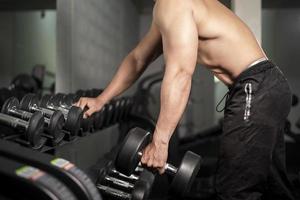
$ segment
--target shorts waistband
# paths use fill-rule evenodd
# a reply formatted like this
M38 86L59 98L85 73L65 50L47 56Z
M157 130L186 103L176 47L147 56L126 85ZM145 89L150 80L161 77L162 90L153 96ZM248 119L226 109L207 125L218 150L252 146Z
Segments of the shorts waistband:
M234 87L237 83L248 77L262 72L275 67L275 66L270 60L266 59L259 59L257 63L257 61L251 65L238 76L235 80L233 84L229 86L229 90Z

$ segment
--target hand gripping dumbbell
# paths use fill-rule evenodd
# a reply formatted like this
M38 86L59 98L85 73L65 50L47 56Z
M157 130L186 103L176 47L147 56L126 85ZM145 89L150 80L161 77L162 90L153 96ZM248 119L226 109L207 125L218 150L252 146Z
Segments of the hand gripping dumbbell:
M123 143L116 158L115 166L117 170L126 175L131 175L139 164L142 156L142 150L150 143L151 137L151 133L144 130L140 128L135 128L130 130ZM195 178L199 171L202 160L200 156L192 152L187 151L184 156L179 167L177 168L167 163L165 166L165 172L168 174L173 176L173 178L170 189L171 189L173 193L184 197L189 190Z
M60 111L54 111L52 115L48 116L50 117L44 116L45 133L51 137L55 144L59 143L63 138L65 133L61 132L65 122L63 115ZM32 117L33 113L21 110L19 100L14 97L10 97L12 98L7 99L3 106L2 107L2 113L3 113L17 117L26 120L30 119Z
M83 113L82 109L77 107L73 106L67 109L53 104L50 100L51 100L51 95L44 95L41 99L39 105L42 108L53 110L53 111L58 110L62 112L66 121L65 124L65 131L66 129L69 133L70 131L71 136L77 136L80 130L83 117Z
M26 121L6 114L0 113L0 123L4 124L8 126L18 130L22 133L24 133L24 137L27 142L29 142L29 144L32 148L37 149L41 148L44 144L44 143L41 136L43 132L44 122L44 118L42 114L43 113L37 112L30 117L29 121Z
M65 109L71 109L71 108L75 102L75 100L79 99L80 96L66 95L61 93L55 94L57 95L52 96L48 102L48 103L52 103L53 105L61 107ZM81 127L83 132L93 132L94 128L93 127L93 120L94 114L93 116L86 118L82 119ZM70 99L70 98L74 98L75 99ZM86 111L85 109L84 112Z
M112 106L107 104L98 112L95 112L93 115L94 119L93 122L93 126L95 130L97 130L102 129L105 125L106 122L108 118L110 119L112 115L112 112L108 112L109 108L112 108ZM80 97L81 96L77 96L81 93L79 91L79 94L69 94L65 95L62 101L67 105L72 105L77 102L79 101ZM96 92L100 92L102 90L100 90Z

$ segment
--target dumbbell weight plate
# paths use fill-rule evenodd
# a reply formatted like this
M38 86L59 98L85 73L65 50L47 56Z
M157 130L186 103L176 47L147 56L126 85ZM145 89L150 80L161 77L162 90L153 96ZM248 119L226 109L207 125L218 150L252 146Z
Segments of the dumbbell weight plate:
M118 101L120 101L120 112L118 120L119 122L123 121L124 117L126 105L125 107L126 103L126 102L125 98L122 98Z
M117 123L120 116L120 101L118 100L114 100L112 103L114 107L114 110L111 122L111 124L113 124Z
M58 93L54 95L51 99L51 103L52 103L56 106L60 106L61 103L64 98L65 95L61 93Z
M135 183L134 188L132 192L132 196L131 200L144 200L148 199L148 198L150 194L150 188L149 184L143 181L139 181Z
M19 102L16 98L12 97L8 99L11 99L9 100L7 99L3 105L1 111L2 113L10 115L9 112L9 110L15 107L16 109L19 105Z
M48 94L47 94L43 96L40 101L39 104L41 107L45 108L49 107L48 106L47 107L48 103L52 97L52 95Z
M20 109L23 110L29 111L29 107L33 105L39 105L39 100L37 96L38 95L32 94L27 94L27 95L23 97L20 103Z
M151 133L138 128L134 128L129 131L127 136L125 138L121 146L115 162L116 168L117 170L126 175L129 176L134 173L136 167L140 161L140 156L137 154L140 152L148 145L151 139Z
M200 156L190 151L188 151L184 156L178 169L176 174L173 179L170 188L173 193L181 197L186 196L186 193L190 191L191 186L195 179L199 171L201 164L201 160L202 160Z
M64 136L62 130L65 124L65 120L63 114L59 111L54 111L53 115L51 116L50 121L48 128L48 132L53 136L55 142L58 142L62 140Z
M92 96L90 97L96 97L100 95L103 91L103 89L92 89L91 94L92 92Z
M102 128L103 126L105 110L104 108L102 109L101 110L101 111L94 113L94 122L93 120L95 130L98 130Z
M109 103L105 105L105 111L106 109L105 114L106 112L105 117L105 119L104 126L107 127L113 124L111 123L112 119L114 110L114 106L110 103Z
M64 104L68 106L71 106L75 103L79 101L80 97L78 95L74 94L69 94L65 95L65 96L63 100Z
M140 181L144 181L148 183L152 186L153 182L154 184L155 178L155 174L147 169L143 169L143 170L140 174L139 179Z
M125 106L124 117L126 121L129 115L130 115L133 104L133 100L130 98L129 97L126 101Z
M72 106L69 110L65 125L65 129L69 131L72 136L77 136L79 132L81 126L81 122L83 118L83 113L82 109L78 107Z
M39 112L35 112L32 116L29 121L29 125L27 130L25 134L26 134L26 138L28 138L28 140L31 146L33 147L37 147L41 145L42 139L41 134L42 136L44 124L44 119L43 114Z

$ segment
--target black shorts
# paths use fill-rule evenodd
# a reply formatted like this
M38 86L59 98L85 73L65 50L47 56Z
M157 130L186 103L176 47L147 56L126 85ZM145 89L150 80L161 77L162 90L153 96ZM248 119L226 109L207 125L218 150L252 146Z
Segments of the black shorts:
M218 199L227 200L256 200L261 199L284 200L295 199L291 193L292 187L287 177L285 161L284 125L291 107L291 93L286 79L278 67L269 61L264 61L255 65L243 72L229 89L225 107L224 118L223 132L221 140L221 148L216 177L216 191Z

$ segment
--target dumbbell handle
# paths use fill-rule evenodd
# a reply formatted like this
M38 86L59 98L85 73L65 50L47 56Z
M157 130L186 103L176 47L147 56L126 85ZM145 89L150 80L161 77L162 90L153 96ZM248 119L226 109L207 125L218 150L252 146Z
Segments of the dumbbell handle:
M166 163L164 167L166 173L171 174L169 175L173 175L177 173L178 168L168 163ZM143 155L142 152L138 152L138 154L140 157L141 159Z
M127 176L121 173L114 169L111 170L112 173L124 178L134 180L134 181L138 180L138 176L137 176L133 174L129 176Z
M132 197L132 195L130 194L117 189L106 186L99 184L98 183L97 188L103 192L105 192L105 193L118 198L126 199L130 200Z
M17 118L7 115L6 115L2 113L0 113L0 121L5 124L14 128L18 128L19 127L27 129L29 125L29 123L28 122L21 119Z
M10 114L21 118L25 120L27 120L31 118L32 116L34 114L26 111L16 109L18 108L12 108L14 109L10 109L8 110ZM50 122L50 119L48 118L44 118L44 121L48 126Z
M54 111L44 108L36 106L38 105L34 105L30 107L30 111L37 112L39 111L40 112L45 116L49 118L53 115Z
M105 180L111 182L116 185L120 186L124 188L128 188L130 189L134 188L134 185L128 182L109 176L107 176L106 175Z
M32 113L20 110L16 109L18 108L14 108L12 109L8 109L9 114L19 117L25 120L30 119L32 117Z
M67 119L69 111L70 110L60 106L55 106L55 105L51 103L52 104L47 104L47 108L54 110L58 110L62 112L64 116L65 119Z

